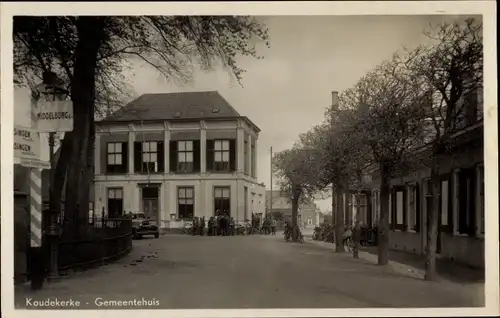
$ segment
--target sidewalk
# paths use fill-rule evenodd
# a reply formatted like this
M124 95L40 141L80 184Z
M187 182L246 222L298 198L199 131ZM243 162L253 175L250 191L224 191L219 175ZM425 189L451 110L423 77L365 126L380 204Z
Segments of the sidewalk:
M466 267L444 259L437 259L437 270L442 279L452 282L462 284L484 284L484 271L479 270ZM424 279L425 269L425 261L421 255L419 255L391 250L389 252L389 267L399 273L419 279ZM377 263L378 259L377 252L377 246L373 247L361 247L359 253L359 257L373 263ZM335 246L334 244L321 241L315 241L307 237L305 241L334 250ZM353 253L345 253L351 255Z

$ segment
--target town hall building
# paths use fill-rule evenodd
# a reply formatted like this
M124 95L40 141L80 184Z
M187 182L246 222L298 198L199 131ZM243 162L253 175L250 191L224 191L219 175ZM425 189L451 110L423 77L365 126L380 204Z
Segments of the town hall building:
M95 177L95 211L104 211L106 216L114 217L131 212L142 212L156 221L163 228L182 227L183 221L203 216L207 219L218 211L228 214L240 223L251 218L252 213L263 213L265 209L265 187L257 181L257 160L259 128L248 118L240 115L217 91L144 94L101 121L96 122Z

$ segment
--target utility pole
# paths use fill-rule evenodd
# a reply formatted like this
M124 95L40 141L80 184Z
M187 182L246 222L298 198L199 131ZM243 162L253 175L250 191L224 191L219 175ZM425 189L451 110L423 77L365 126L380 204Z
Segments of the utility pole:
M273 194L273 168L272 164L273 160L272 159L273 155L272 146L270 148L270 189L269 208L269 215L272 216Z

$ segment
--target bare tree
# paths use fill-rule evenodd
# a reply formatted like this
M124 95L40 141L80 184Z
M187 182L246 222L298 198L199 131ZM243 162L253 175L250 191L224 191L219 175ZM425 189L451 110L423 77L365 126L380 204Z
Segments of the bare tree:
M425 107L428 120L433 130L428 137L432 146L431 171L432 195L432 207L427 216L427 237L425 273L426 280L435 280L437 276L436 269L436 250L438 235L438 215L440 200L440 169L443 157L448 154L453 146L453 134L459 130L482 119L482 114L478 108L477 94L482 94L483 80L483 55L482 22L476 19L468 19L452 24L446 23L430 28L426 33L431 43L421 46L410 52L406 67L416 80L420 82L421 87L429 93L428 103Z
M404 68L399 55L394 55L392 59L383 63L365 76L352 88L346 91L344 95L344 104L355 112L357 119L352 128L369 147L371 156L378 167L378 171L380 178L380 197L381 211L378 229L378 265L386 265L388 261L389 223L389 202L390 180L394 173L395 169L405 158L407 154L421 145L423 132L422 123L424 113L422 104L424 93Z
M314 196L314 181L315 176L310 169L311 164L314 160L314 153L296 146L291 149L285 150L274 155L273 162L273 169L276 174L281 185L281 191L287 195L292 204L292 241L298 241L298 233L296 230L298 227L298 212L299 204Z
M308 132L299 136L301 148L307 149L315 154L313 164L308 166L312 170L309 174L313 174L317 177L312 180L316 192L324 192L331 184L332 206L332 213L335 213L335 220L336 252L345 252L341 239L343 235L345 223L344 214L345 207L343 194L347 196L352 186L358 184L357 176L366 164L368 158L365 144L351 127L356 119L355 114L352 110L343 107L343 99L341 95L340 105L335 104L328 108L325 114L325 121Z
M244 16L149 16L105 17L97 16L37 17L19 16L14 18L14 68L16 83L22 83L25 76L40 77L43 72L51 71L57 73L67 84L74 107L74 131L66 133L62 143L60 158L56 166L55 179L51 201L54 208L59 209L64 183L66 181L65 206L65 217L77 212L82 219L88 216L89 187L91 182L94 151L94 122L96 115L102 117L108 108L113 109L122 105L123 80L120 76L131 58L138 59L152 67L170 80L177 81L188 81L199 64L202 70L210 70L217 64L225 66L240 84L244 70L237 66L236 58L239 54L262 58L256 54L256 43L268 41L267 30L256 19ZM71 228L66 234L80 232Z

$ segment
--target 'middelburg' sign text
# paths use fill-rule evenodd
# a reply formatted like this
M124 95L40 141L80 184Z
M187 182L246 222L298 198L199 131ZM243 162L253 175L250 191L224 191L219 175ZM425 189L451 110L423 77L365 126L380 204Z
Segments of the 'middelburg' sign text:
M37 107L37 130L40 132L65 132L73 130L73 106L71 101L39 101Z

